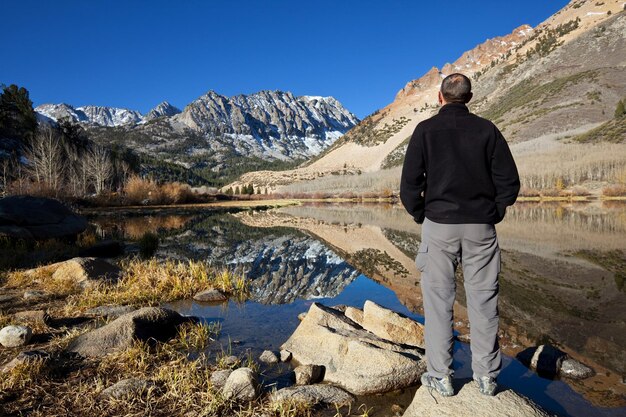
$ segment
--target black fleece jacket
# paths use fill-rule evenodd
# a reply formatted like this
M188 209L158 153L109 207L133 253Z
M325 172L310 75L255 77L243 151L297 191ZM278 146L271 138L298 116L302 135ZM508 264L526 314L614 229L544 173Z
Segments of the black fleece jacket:
M443 106L438 114L418 124L410 140L404 162L401 181L400 195L403 205L418 223L422 223L425 217L434 222L451 224L466 223L498 223L504 218L506 207L515 203L520 185L517 169L507 143L501 133L492 122L472 114L464 104L450 103Z

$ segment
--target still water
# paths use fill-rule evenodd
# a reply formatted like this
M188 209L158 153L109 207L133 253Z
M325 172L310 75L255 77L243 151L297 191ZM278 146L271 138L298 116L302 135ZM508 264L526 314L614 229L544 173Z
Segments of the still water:
M418 272L413 261L420 239L420 229L398 205L307 204L272 210L217 214L198 211L177 211L138 216L104 216L93 219L103 235L134 239L149 229L160 234L162 242L158 254L162 258L207 260L217 266L226 266L246 275L252 283L252 299L246 302L211 305L182 301L170 305L182 313L221 323L223 332L212 350L256 356L265 349L277 350L299 324L297 316L315 302L331 306L342 304L361 308L367 299L423 322ZM501 384L531 398L548 410L562 416L626 416L626 349L626 204L596 202L583 204L519 204L509 209L505 221L497 226L503 262L500 282L501 346L506 355L499 380ZM516 354L529 347L548 342L555 344L575 358L593 367L598 375L583 381L550 380L539 377L515 359ZM358 399L374 407L372 415L387 415L390 404L408 405L415 388L382 397ZM454 354L455 377L471 378L469 345L457 341ZM458 301L455 307L455 331L460 335L469 334L462 285L458 285Z

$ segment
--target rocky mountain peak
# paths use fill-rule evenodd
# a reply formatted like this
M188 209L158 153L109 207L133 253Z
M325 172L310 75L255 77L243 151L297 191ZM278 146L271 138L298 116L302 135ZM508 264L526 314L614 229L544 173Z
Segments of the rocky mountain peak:
M491 64L492 61L503 58L532 35L534 31L532 27L528 25L523 25L513 30L510 34L503 36L489 39L470 50L465 52L453 64L447 63L440 70L436 67L431 68L426 74L416 80L411 81L401 90L396 94L396 100L401 100L416 93L416 91L421 91L429 89L439 85L444 76L456 72L461 72L469 76Z
M167 102L168 101L163 101L151 110L144 116L144 120L148 121L154 119L158 117L169 116L173 116L177 114L181 113L181 110Z

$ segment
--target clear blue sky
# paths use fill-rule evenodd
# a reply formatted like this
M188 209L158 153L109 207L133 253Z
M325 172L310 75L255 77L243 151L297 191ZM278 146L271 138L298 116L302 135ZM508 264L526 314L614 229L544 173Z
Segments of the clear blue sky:
M27 88L35 105L64 102L77 106L89 104L124 107L146 112L164 99L181 108L210 89L227 96L268 89L290 91L296 95L333 95L360 118L391 102L399 89L431 68L457 59L460 54L491 37L507 34L520 24L536 25L567 4L567 0L477 1L316 0L312 1L284 0L177 0L167 1L99 0L69 1L0 0L0 83L14 83Z

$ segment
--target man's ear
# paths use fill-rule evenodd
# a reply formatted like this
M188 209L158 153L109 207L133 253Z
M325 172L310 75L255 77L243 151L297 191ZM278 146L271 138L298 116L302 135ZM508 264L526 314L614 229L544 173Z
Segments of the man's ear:
M468 93L467 97L466 104L470 102L473 97L473 93L471 92L469 93Z
M440 105L442 105L444 101L443 98L442 92L440 90L438 93L438 101Z

